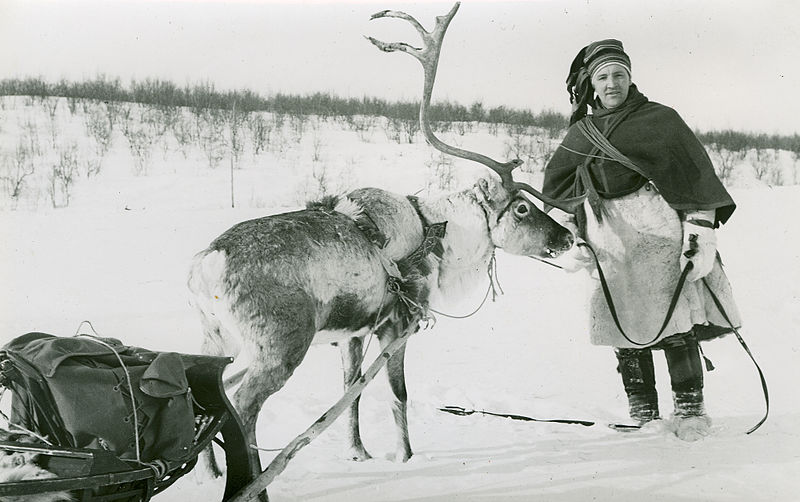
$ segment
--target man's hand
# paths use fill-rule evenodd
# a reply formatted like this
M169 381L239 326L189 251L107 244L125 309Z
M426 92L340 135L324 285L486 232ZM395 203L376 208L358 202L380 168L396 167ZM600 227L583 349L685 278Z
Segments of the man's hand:
M715 231L713 227L714 211L695 211L687 213L686 219L683 223L683 244L680 259L680 266L682 271L688 262L692 261L693 267L687 276L687 281L695 281L704 277L712 270L717 252Z

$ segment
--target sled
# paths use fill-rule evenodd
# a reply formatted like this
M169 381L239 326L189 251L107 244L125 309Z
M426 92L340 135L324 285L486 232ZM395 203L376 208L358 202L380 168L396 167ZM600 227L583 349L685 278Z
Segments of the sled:
M35 408L35 433L50 439L54 446L36 442L0 441L0 453L25 452L38 455L36 464L57 476L52 478L0 483L0 501L12 496L26 498L35 495L67 491L78 501L116 501L135 502L146 501L165 490L194 467L201 452L215 442L224 449L227 472L223 501L228 500L252 482L261 469L257 459L250 455L241 422L226 396L222 384L222 371L233 359L224 357L178 354L190 389L191 411L194 415L193 435L184 455L168 460L157 459L144 463L118 456L104 449L70 447L69 437L59 428L61 420L53 396L41 371L6 346L0 353L0 386L11 390L13 399L27 399L27 403Z

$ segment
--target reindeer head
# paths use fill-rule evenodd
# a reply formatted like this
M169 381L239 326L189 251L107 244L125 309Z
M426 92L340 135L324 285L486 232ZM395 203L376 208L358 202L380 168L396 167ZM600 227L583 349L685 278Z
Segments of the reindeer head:
M476 184L474 190L478 199L486 214L487 225L492 243L497 247L516 255L554 258L571 248L575 239L571 231L561 226L541 210L519 191L510 191L500 182L493 178L485 179L481 178Z
M402 42L387 43L367 37L379 49L386 52L400 51L412 55L422 64L424 72L423 97L420 108L420 126L430 144L444 153L483 164L500 176L500 183L480 180L476 186L476 191L487 215L487 222L492 240L495 246L514 254L543 257L554 257L569 249L574 242L574 237L569 230L561 226L530 202L521 192L527 192L547 204L568 212L574 212L574 205L566 205L543 194L527 184L513 180L512 171L523 163L519 158L502 164L484 155L448 145L434 135L427 116L443 38L449 24L460 6L458 1L446 15L437 17L433 31L427 32L415 18L403 12L386 10L374 14L371 19L390 17L400 18L410 22L422 37L424 47L418 48Z

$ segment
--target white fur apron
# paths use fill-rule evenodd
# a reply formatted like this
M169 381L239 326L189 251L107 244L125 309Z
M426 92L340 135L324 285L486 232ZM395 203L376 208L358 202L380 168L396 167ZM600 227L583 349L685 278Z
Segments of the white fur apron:
M603 208L602 222L598 222L587 203L586 239L595 249L608 282L620 322L628 337L639 343L650 342L658 332L665 318L680 275L679 260L682 243L682 226L678 215L658 193L650 183L635 192L619 198L602 200ZM652 342L654 344L666 337L691 330L694 325L728 326L700 280L693 282L686 282L669 323L660 337ZM592 344L619 347L641 347L627 341L618 330L611 315L598 280L590 299L590 331ZM706 280L719 299L736 327L740 326L740 316L734 301L730 285L718 259Z

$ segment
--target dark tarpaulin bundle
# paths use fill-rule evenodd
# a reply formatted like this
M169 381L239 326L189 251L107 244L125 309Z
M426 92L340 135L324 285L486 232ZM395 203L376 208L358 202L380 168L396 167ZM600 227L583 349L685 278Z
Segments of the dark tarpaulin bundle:
M40 333L28 333L8 343L0 352L8 360L16 364L18 374L25 373L40 384L35 392L18 381L9 385L14 391L10 421L61 443L60 446L109 450L119 457L149 462L157 459L179 461L185 458L194 440L194 416L191 396L180 355L175 353L157 352L124 345L118 340L110 338L78 337L61 337Z

